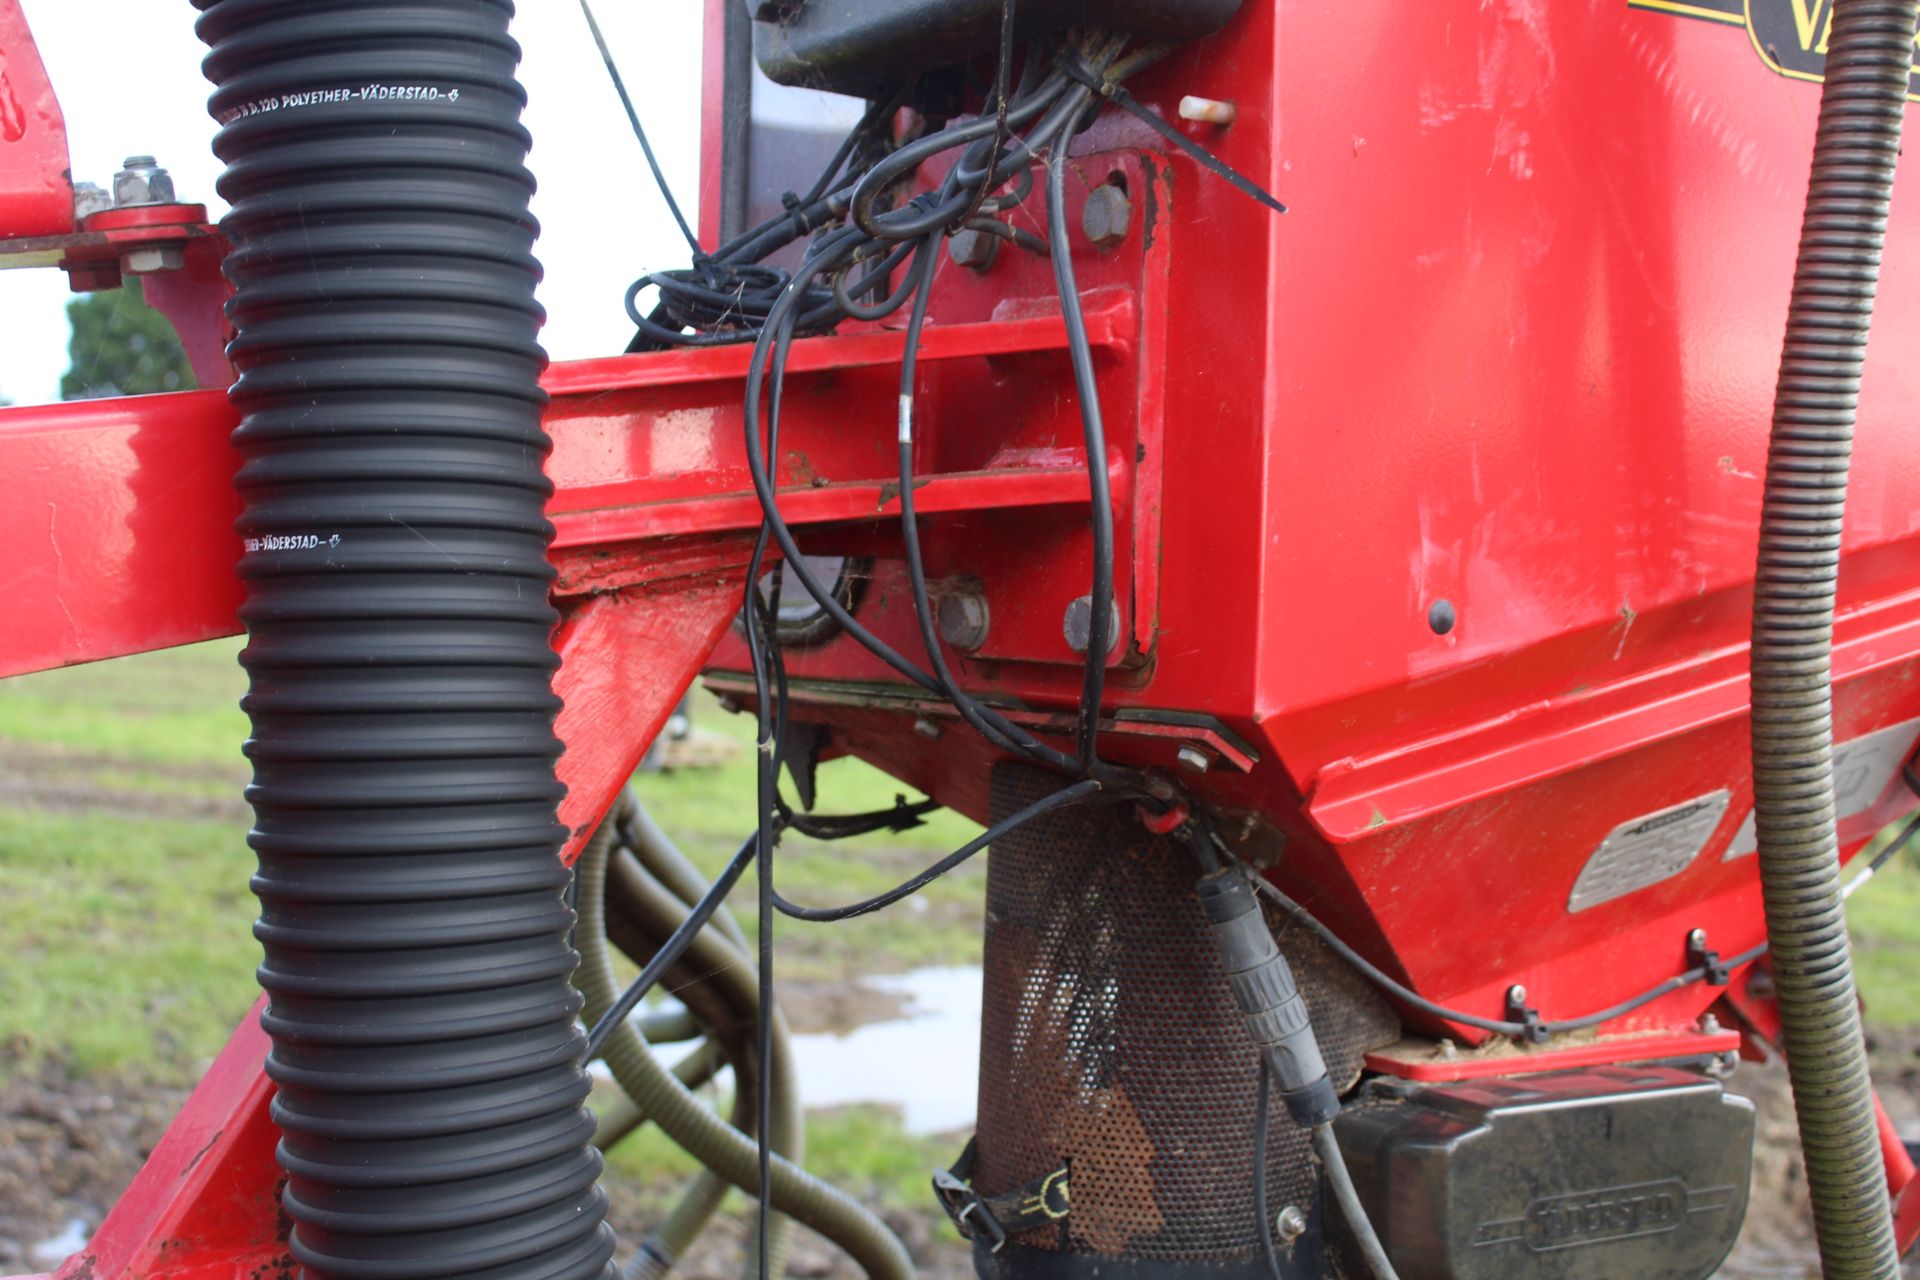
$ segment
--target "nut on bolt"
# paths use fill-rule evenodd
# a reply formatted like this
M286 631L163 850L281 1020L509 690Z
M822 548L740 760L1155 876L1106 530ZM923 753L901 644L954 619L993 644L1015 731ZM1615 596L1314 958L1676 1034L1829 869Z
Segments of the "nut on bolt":
M1177 752L1177 760L1184 769L1194 773L1204 773L1209 770L1211 763L1210 757L1204 750L1192 745L1182 745Z
M1108 182L1090 192L1083 208L1082 229L1090 241L1101 248L1111 248L1122 242L1127 236L1131 218L1131 202L1125 190L1115 183Z
M152 247L132 250L121 256L121 269L126 275L139 276L150 275L179 270L184 267L184 250L177 248Z
M1275 1231L1280 1241L1285 1244L1291 1243L1305 1233L1308 1224L1305 1213L1298 1207L1290 1205L1280 1211L1275 1220Z
M122 207L176 203L175 187L170 173L150 155L129 156L113 179L112 190L114 207Z
M988 232L969 227L961 230L947 240L949 257L958 265L983 274L990 270L996 261L1000 250L1000 237Z
M963 591L945 596L938 605L937 620L940 636L946 643L961 651L975 651L986 642L990 629L990 609L984 593L977 591Z

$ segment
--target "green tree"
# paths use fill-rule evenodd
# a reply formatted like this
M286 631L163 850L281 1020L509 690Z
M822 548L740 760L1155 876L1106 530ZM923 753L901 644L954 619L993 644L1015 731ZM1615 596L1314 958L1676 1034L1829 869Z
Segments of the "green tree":
M196 385L187 357L169 321L147 305L138 282L130 282L118 290L94 292L69 302L67 312L71 327L70 367L60 382L61 398L73 400L193 389Z

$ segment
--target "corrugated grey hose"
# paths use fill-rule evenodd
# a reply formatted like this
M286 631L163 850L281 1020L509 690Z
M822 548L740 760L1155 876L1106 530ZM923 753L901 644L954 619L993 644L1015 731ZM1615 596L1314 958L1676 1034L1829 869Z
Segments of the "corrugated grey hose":
M1772 960L1824 1274L1830 1280L1895 1280L1898 1264L1841 898L1831 757L1831 657L1833 620L1852 438L1920 10L1920 0L1836 0L1812 168L1772 424L1755 590L1751 700L1758 857Z

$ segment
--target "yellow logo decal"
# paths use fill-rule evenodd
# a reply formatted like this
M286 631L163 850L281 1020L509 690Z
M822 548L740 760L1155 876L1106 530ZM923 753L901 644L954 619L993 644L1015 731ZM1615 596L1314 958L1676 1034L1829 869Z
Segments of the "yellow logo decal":
M1628 7L1744 27L1758 56L1771 70L1786 77L1815 82L1823 81L1825 60L1832 31L1834 0L1627 0ZM1920 102L1920 34L1916 34L1914 75L1909 97Z

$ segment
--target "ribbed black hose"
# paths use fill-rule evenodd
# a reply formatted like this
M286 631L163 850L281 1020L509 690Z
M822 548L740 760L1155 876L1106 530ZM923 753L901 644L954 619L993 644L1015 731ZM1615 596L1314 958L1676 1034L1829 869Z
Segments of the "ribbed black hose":
M225 172L238 410L250 716L263 986L293 1253L309 1276L347 1280L581 1280L614 1274L576 1017L557 781L544 454L529 172L508 0L197 0Z
M1824 1272L1828 1280L1894 1280L1898 1266L1840 890L1832 768L1830 665L1834 609L1853 430L1897 156L1920 0L1836 0L1813 162L1773 419L1756 581L1752 652L1752 727L1760 873L1789 1066Z

